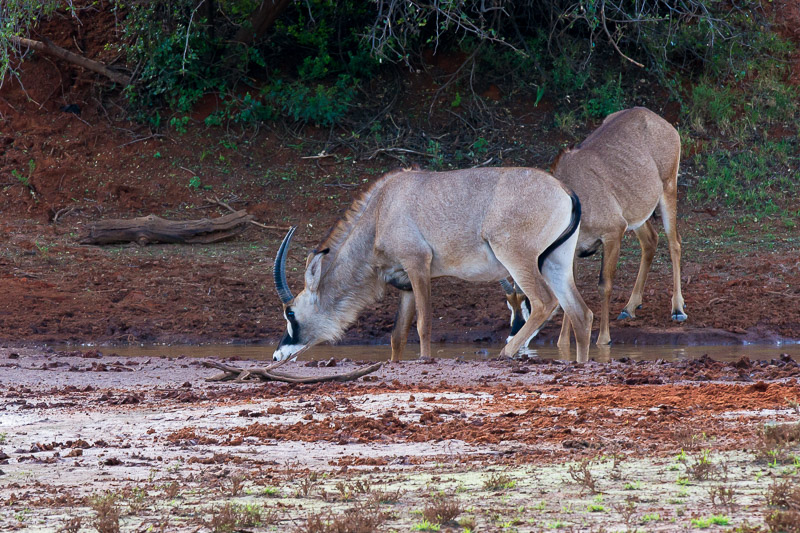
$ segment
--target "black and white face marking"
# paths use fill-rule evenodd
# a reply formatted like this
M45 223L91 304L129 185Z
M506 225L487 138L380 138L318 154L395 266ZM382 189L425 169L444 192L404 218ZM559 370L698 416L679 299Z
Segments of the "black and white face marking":
M293 357L299 351L304 349L305 345L300 343L300 327L295 317L295 313L291 307L287 306L284 311L284 316L287 321L287 331L281 340L276 350L273 355L273 360L280 361Z
M506 342L509 342L512 337L521 329L530 316L531 312L531 306L530 301L526 296L521 307L521 314L516 313L515 309L507 301L507 305L511 312L511 330Z
M284 338L286 344L299 344L299 325L295 317L295 314L291 307L287 307L284 312L284 316L287 321L287 332ZM283 340L281 344L284 344Z

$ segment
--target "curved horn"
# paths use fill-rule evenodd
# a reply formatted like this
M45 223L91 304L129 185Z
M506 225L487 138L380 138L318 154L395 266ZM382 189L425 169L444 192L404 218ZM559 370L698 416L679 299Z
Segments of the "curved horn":
M293 226L284 238L277 253L273 268L273 273L276 289L281 300L285 304L293 300L293 296L286 280L285 268L287 252L292 238L298 226Z
M503 289L507 295L512 295L515 291L513 286L506 278L500 280L500 283Z

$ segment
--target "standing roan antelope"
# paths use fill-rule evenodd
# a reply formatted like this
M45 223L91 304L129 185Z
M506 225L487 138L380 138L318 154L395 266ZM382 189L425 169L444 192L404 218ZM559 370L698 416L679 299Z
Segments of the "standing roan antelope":
M577 249L577 257L586 257L596 252L602 244L603 252L599 286L601 297L600 328L597 344L610 344L609 321L609 303L623 235L627 229L634 230L640 242L642 253L638 274L631 297L617 319L634 318L636 309L641 308L643 289L657 246L658 235L649 220L656 207L660 207L664 228L668 239L673 272L672 320L686 321L680 276L681 241L677 229L677 176L680 159L680 136L668 122L648 109L637 107L609 115L597 129L575 149L563 151L556 159L553 166L553 175L574 191L581 199L583 211ZM529 302L510 282L503 284L512 313L512 336L524 320L526 312L531 313L546 290L540 286L534 293L524 292L532 298ZM565 316L558 342L558 346L569 346L569 320Z
M575 325L578 357L584 361L588 356L592 314L575 288L572 266L581 214L579 199L545 171L529 168L485 168L445 172L397 171L383 176L355 201L341 221L334 226L317 250L310 253L306 261L305 288L294 298L286 282L285 263L294 228L285 236L275 259L274 276L288 328L274 355L275 361L293 357L314 344L339 338L363 308L382 298L387 283L401 289L400 308L391 338L393 362L401 358L416 307L421 357L431 357L431 278L452 276L471 281L496 281L511 276L524 291L543 286L543 312L534 315L505 346L500 355L513 356L540 323L560 304Z

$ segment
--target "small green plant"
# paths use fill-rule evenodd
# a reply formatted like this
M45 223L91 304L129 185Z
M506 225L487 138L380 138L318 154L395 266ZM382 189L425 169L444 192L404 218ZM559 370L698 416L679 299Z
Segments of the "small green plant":
M622 86L621 73L617 79L610 79L604 84L591 90L591 95L585 104L585 112L588 117L594 119L604 118L613 113L620 110L624 107L624 92Z
M724 133L730 133L731 123L736 112L734 105L737 97L730 87L715 84L710 80L704 80L693 87L688 113L689 121L695 129L703 132L712 125Z
M382 531L381 526L389 516L381 510L372 502L358 504L335 514L329 513L325 514L319 513L309 514L297 530L308 533L366 532ZM427 531L438 531L438 529L427 529ZM426 531L424 528L419 531Z
M30 181L28 177L21 174L18 170L14 169L11 172L14 177L16 178L19 183L25 187L29 187L30 185Z
M575 109L571 111L556 112L554 116L554 125L558 130L567 135L573 136L578 126L578 120Z
M589 504L587 508L588 512L606 512L606 510L604 506L599 504Z
M273 498L280 497L281 493L279 488L271 486L266 486L261 489L261 495L269 498Z
M316 472L311 472L304 478L300 482L298 488L296 492L296 496L306 498L316 489L319 484L318 475Z
M701 481L706 480L711 476L716 469L711 460L711 451L708 449L703 449L699 455L693 458L693 460L686 465L686 471L693 479Z
M184 116L180 117L172 117L169 122L170 126L179 134L184 134L188 131L187 127L190 117L188 116Z
M624 490L639 490L641 487L641 482L638 480L631 482L626 482L623 487Z
M398 488L392 491L386 490L379 490L373 491L372 496L373 500L381 504L397 504L400 500L403 494L402 489Z
M516 481L514 480L507 474L502 472L497 472L489 475L484 481L483 488L490 491L496 491L512 489L516 486Z
M444 156L442 150L441 143L432 139L428 139L428 145L426 148L426 152L430 157L429 161L431 165L434 169L440 169L444 167Z
M690 485L690 481L688 477L684 476L679 476L676 480L676 484L680 485L681 486L685 486Z
M759 432L755 450L756 459L766 461L772 468L776 467L780 464L793 464L795 461L795 456L792 452L793 448L800 444L800 423L790 424L767 425Z
M426 519L425 518L422 522L414 524L410 527L412 531L440 531L441 529L440 524L431 522Z
M197 176L193 176L189 181L188 186L190 189L197 190L202 186L202 183L201 179Z
M68 533L79 533L82 523L82 517L72 517L64 523L59 530L59 532Z
M697 518L691 519L691 526L695 528L703 529L707 529L712 525L718 525L725 526L730 524L730 518L724 515L713 515L706 518Z
M132 488L129 493L125 494L129 509L129 514L137 515L147 508L150 503L147 492L144 488L136 486Z
M458 520L458 525L463 528L462 533L471 533L475 530L476 526L476 522L475 517L471 516L465 516Z
M14 513L14 519L21 523L27 521L31 515L31 509L26 507Z
M107 492L97 495L91 496L89 500L89 504L96 514L92 524L95 529L100 533L119 533L120 529L119 522L121 515L121 510L118 504L118 495L111 492Z
M457 498L440 493L434 495L429 504L425 506L422 512L423 517L428 521L440 524L446 524L456 519L462 511L461 505Z
M644 523L656 521L660 521L661 519L660 514L658 513L650 513L643 515L640 520L641 523Z
M543 85L537 87L537 91L534 104L534 107L538 107L538 105L543 97L545 93L545 88Z
M230 496L237 496L242 494L244 488L244 484L246 480L245 475L238 473L234 473L229 476L226 481L223 485L223 489L226 494Z
M272 524L278 518L274 511L268 510L257 504L252 504L226 503L223 506L211 509L211 517L206 523L207 527L216 533L231 533L245 528L249 528Z

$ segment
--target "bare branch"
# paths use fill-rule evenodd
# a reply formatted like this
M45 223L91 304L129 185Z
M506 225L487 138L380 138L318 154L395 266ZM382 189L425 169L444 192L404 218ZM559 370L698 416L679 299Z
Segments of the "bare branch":
M286 359L277 364L265 368L257 367L245 369L213 361L205 361L203 366L220 369L224 373L207 378L206 381L222 381L243 382L257 379L264 382L273 381L300 384L305 384L327 382L342 382L353 381L378 370L384 364L380 362L348 373L323 376L298 376L274 372L273 369L290 360Z
M46 38L40 41L19 37L11 35L7 37L11 42L17 45L31 48L40 52L49 54L92 71L102 74L117 83L124 85L130 85L130 78L124 74L111 70L102 63L92 60L69 51L54 44L53 42Z
M621 51L613 37L611 35L607 27L606 21L605 10L605 0L601 4L600 10L601 14L601 18L603 29L609 41L620 56L639 67L644 69L644 65L632 59Z

